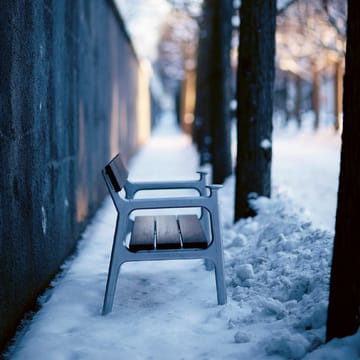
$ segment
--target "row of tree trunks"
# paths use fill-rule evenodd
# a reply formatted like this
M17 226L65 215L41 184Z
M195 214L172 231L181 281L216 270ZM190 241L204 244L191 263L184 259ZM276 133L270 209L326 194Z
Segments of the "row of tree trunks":
M288 123L290 117L292 116L296 122L299 129L302 125L302 114L304 110L303 105L304 98L303 89L304 81L300 75L296 74L287 73L286 78L286 82L291 82L292 80L295 84L294 103L294 107L289 109L285 101L280 109L286 112L285 122ZM333 81L333 86L334 96L333 94L334 106L333 112L334 120L334 127L335 131L339 131L341 129L343 88L342 80L343 76L343 66L341 61L334 64ZM321 72L314 67L313 75L312 94L312 109L314 113L314 130L318 129L320 125L321 103L321 93L322 79ZM286 97L289 96L286 90L287 85L285 84Z
M275 41L276 0L242 0L241 5L240 45L239 50L237 86L237 114L238 122L235 209L235 221L254 214L249 198L252 193L269 197L271 192L272 122ZM340 175L331 279L327 327L327 340L337 337L344 337L355 333L360 327L360 243L358 233L358 218L360 199L360 109L360 47L356 36L360 31L360 9L354 0L348 0L348 16L346 66L343 105L344 123L343 127ZM198 70L198 91L206 93L205 99L215 103L219 99L224 99L218 92L216 97L211 91L212 85L216 83L223 92L225 90L219 82L225 80L212 69L223 70L221 66L215 67L211 60L206 64L206 49L211 50L209 54L220 64L222 60L217 53L221 48L221 37L210 32L214 45L207 40L207 47L200 48L199 57L203 61L198 64L205 67ZM224 107L206 107L203 99L197 106L197 110L201 117L201 132L195 133L195 137L199 135L198 144L209 136L214 140L214 129L219 129L224 122ZM214 12L221 10L220 2L213 0L206 0L207 16L211 13L211 27L215 33L218 19ZM319 95L320 79L319 72L315 70L313 98L316 116L315 127L319 126ZM341 71L339 66L336 79L336 109L338 114L342 111L339 97L341 82ZM211 111L217 111L218 122L215 127L209 120ZM215 83L208 82L210 74L217 79ZM218 146L226 142L218 141ZM339 128L339 122L335 127Z

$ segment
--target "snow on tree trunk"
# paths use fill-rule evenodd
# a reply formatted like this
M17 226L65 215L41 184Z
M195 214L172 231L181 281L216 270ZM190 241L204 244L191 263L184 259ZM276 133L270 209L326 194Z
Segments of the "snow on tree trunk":
M235 219L255 214L249 205L248 198L249 194L254 193L264 196L270 196L271 192L272 124L274 71L276 12L276 0L242 0L240 12L241 19L237 87L237 95L238 107L237 114L238 120L236 182ZM262 146L265 142L269 146Z
M360 196L360 102L360 46L358 38L360 31L360 24L359 19L360 11L356 0L348 0L348 25L346 59L344 83L344 97L343 102L344 120L342 140L341 162L335 232L330 288L330 293L327 328L327 340L337 337L342 337L350 335L356 332L360 325L360 249L359 226Z

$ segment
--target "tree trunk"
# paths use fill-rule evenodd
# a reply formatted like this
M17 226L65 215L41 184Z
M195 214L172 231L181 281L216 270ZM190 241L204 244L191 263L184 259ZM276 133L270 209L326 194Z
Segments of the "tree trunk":
M285 123L286 127L289 123L290 118L291 120L291 110L289 106L289 84L291 81L291 77L289 72L286 72L285 77L285 91L284 100L285 118Z
M275 43L276 13L276 0L242 0L240 12L241 17L237 88L238 109L237 114L238 118L236 182L235 213L235 220L254 214L248 200L249 194L254 193L263 196L271 196L271 169L272 147L272 124L274 69Z
M313 109L315 117L314 122L314 130L318 130L320 123L320 94L321 78L320 71L314 65L313 76L313 92L312 97L313 105Z
M343 103L344 119L342 139L341 164L339 183L338 202L336 218L335 235L331 275L327 330L327 340L337 337L344 337L355 333L360 325L360 263L359 259L360 249L359 226L360 198L360 114L360 49L358 37L360 30L360 24L359 20L360 11L356 0L348 0L348 16L346 60L344 83L344 98Z
M298 75L297 74L295 79L296 87L295 102L295 106L294 113L295 117L299 130L301 127L302 122L301 119L301 114L302 94L302 80L300 76Z
M200 29L199 33L198 50L196 76L196 90L195 113L193 132L193 139L197 146L198 151L200 155L200 165L203 165L211 161L210 145L211 146L210 120L209 116L210 112L210 93L211 89L210 82L210 65L209 56L211 47L213 15L213 9L210 5L208 0L203 3L203 13L199 25Z
M203 6L203 16L200 26L200 36L198 50L197 83L195 121L193 133L200 155L200 164L211 163L213 167L213 182L222 183L232 172L231 149L231 119L230 112L231 90L231 70L230 57L232 25L231 26L232 0L205 0Z
M335 123L334 125L335 131L339 131L341 126L342 103L342 92L343 88L342 84L343 76L343 70L341 61L338 61L335 66L334 90L335 110L334 108L335 116Z
M212 51L209 55L209 61L211 61L211 85L210 108L210 117L212 140L212 145L211 149L212 155L213 182L220 184L232 173L231 144L231 113L230 109L231 93L231 64L230 59L232 28L231 18L232 16L232 0L213 0L214 13Z

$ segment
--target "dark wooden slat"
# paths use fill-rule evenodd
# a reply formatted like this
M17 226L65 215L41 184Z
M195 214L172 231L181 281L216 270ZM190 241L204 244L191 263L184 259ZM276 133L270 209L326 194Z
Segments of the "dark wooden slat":
M175 216L168 215L164 216L160 216L156 217L156 249L176 249L181 248L181 244L179 231L177 222Z
M110 180L111 181L115 191L118 192L123 188L127 180L128 176L128 171L122 159L121 154L118 154L110 161L108 165L106 165L105 170Z
M185 248L206 248L208 244L205 236L201 227L200 221L196 215L179 215L178 218L179 226L181 234L184 249Z
M131 236L130 240L129 249L134 252L141 250L154 250L155 224L155 218L152 216L136 216L135 219Z

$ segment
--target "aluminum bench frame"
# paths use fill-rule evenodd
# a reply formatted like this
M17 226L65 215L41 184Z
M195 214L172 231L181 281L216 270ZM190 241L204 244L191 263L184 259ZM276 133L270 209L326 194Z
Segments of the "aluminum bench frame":
M119 153L105 167L102 172L106 184L117 212L117 217L110 262L102 313L104 315L112 311L113 302L118 278L121 265L126 262L191 259L204 259L211 262L214 266L217 292L217 301L219 305L225 304L227 300L224 272L222 240L219 216L217 190L222 187L218 185L206 185L206 173L199 171L199 180L160 182L129 182L128 177L128 172ZM130 216L135 210L156 209L170 209L174 208L197 208L202 210L199 221L208 243L206 248L156 249L152 250L130 251L126 244L126 236L132 232L134 223ZM160 189L194 189L200 194L196 196L145 198L133 198L138 191ZM126 192L123 196L122 188Z

